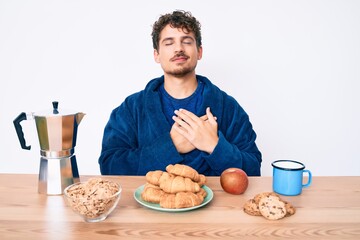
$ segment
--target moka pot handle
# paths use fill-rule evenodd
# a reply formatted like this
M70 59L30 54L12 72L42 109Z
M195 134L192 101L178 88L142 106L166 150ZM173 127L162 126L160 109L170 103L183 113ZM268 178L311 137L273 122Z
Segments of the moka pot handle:
M23 121L23 120L27 120L27 116L25 112L23 112L17 117L16 117L14 121L13 121L18 138L21 145L22 149L30 150L31 148L31 146L26 146L26 142L24 136L24 135L21 124L19 123Z

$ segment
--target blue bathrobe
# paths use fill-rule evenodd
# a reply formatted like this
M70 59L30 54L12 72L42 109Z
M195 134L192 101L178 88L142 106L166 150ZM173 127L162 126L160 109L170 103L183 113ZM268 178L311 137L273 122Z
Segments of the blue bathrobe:
M222 91L205 77L197 75L197 79L204 83L203 100L199 116L204 115L207 107L211 108L212 114L217 117L219 141L213 152L209 154L196 149L186 154L179 154L176 149L170 137L171 126L164 115L158 90L164 80L164 76L152 80L148 83L145 89L126 98L120 106L113 110L104 131L101 154L99 160L101 174L108 175L145 175L148 171L159 170L165 170L167 165L176 163L189 165L206 176L219 176L223 170L232 167L242 168L250 176L260 176L261 154L255 143L256 136L247 114L234 98Z

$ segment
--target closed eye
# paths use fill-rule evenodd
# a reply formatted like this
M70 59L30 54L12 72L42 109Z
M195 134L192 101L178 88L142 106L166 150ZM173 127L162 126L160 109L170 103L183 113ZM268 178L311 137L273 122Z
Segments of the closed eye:
M192 44L194 42L193 38L186 36L188 37L184 37L182 41L184 44Z
M172 45L174 42L173 38L167 38L163 40L162 43L163 45L168 46Z

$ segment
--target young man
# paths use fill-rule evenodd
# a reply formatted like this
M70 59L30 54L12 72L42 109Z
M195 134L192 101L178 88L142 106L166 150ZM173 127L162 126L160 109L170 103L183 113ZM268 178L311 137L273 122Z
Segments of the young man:
M177 163L189 165L199 172L208 176L218 176L226 169L232 167L242 168L250 176L260 176L261 154L255 143L256 135L252 128L248 115L235 100L210 82L208 78L195 74L196 63L202 58L202 50L200 24L189 12L175 11L173 13L162 15L154 25L152 35L155 61L161 65L164 75L149 82L145 89L128 97L120 106L113 110L104 131L101 155L99 159L101 173L109 175L145 175L148 171L159 170L165 170L167 165Z

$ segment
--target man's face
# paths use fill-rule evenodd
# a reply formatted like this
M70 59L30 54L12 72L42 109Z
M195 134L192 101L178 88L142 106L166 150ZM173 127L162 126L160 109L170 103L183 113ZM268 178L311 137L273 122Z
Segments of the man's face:
M154 57L156 62L161 64L161 66L166 74L175 76L179 77L184 76L194 71L197 65L197 61L201 59L202 55L202 48L196 46L195 36L193 32L187 33L183 32L183 30L179 28L172 28L169 24L160 32L159 50L154 50Z

